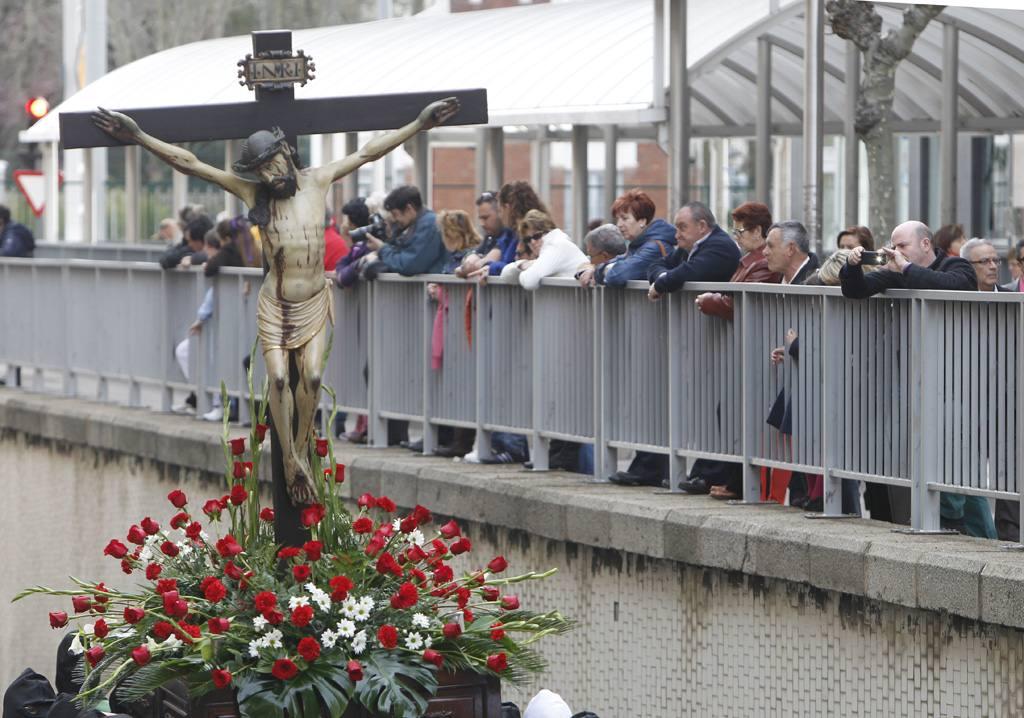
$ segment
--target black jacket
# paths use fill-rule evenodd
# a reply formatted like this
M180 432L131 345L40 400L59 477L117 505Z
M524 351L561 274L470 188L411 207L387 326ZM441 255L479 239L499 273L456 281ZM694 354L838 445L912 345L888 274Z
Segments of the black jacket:
M216 275L221 267L241 267L246 266L236 245L232 242L225 242L212 259L208 259L204 268L204 275L208 277Z
M708 237L698 244L688 256L685 250L677 249L670 256L652 262L647 274L648 280L659 294L671 292L681 289L687 281L698 282L728 282L738 266L741 254L736 242L716 224Z
M180 243L169 248L161 255L158 261L161 267L166 270L175 268L179 265L184 257L194 255L186 240L183 239Z
M911 264L904 272L900 272L884 269L865 274L861 265L846 265L840 271L841 288L844 296L852 298L866 298L890 289L919 289L962 290L973 291L977 290L977 279L975 271L968 261L959 257L944 256L936 258L928 268Z
M820 266L820 262L817 256L813 253L808 255L808 259L793 278L789 284L794 285L803 285L809 279L813 277Z

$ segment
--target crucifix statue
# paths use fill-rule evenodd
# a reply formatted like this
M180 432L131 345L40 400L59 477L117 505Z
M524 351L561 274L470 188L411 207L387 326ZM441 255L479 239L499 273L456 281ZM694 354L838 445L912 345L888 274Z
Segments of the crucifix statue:
M309 447L319 395L322 363L328 347L328 322L332 320L332 290L323 273L325 196L332 183L383 156L418 133L448 121L468 105L470 111L460 118L460 124L486 122L486 101L481 91L457 92L448 97L417 98L421 109L409 119L409 95L391 96L400 109L389 108L386 95L370 98L370 104L384 108L375 124L398 128L379 136L348 157L314 168L302 168L296 150L296 134L312 125L318 133L353 129L342 114L353 99L337 100L293 100L293 83L311 80L312 62L301 52L291 55L290 33L279 31L254 34L255 61L251 55L241 62L245 83L257 89L257 102L192 109L188 124L201 127L245 117L251 123L254 110L265 115L264 104L274 108L272 120L249 134L233 173L200 162L193 153L143 131L149 111L116 112L100 108L97 112L61 115L62 141L66 147L96 146L81 116L88 113L90 122L119 143L137 143L180 172L212 182L242 200L250 209L249 217L259 228L268 270L258 298L257 327L270 384L270 406L274 433L275 515L297 517L297 511L281 511L282 487L295 510L316 500L309 462ZM278 540L288 544L297 541L298 520L289 520L287 530L278 525ZM357 126L367 122L363 112L355 112ZM220 125L206 135L230 132ZM160 110L163 120L176 111ZM181 130L168 133L181 142Z

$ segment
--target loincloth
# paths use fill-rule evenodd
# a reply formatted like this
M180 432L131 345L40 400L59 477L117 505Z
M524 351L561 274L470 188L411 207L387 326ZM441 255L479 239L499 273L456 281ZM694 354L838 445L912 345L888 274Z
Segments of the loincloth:
M295 302L277 299L268 292L260 290L257 308L257 328L263 351L274 349L282 349L291 350L300 348L306 344L329 322L333 322L333 297L329 282L325 282L324 289L305 301Z

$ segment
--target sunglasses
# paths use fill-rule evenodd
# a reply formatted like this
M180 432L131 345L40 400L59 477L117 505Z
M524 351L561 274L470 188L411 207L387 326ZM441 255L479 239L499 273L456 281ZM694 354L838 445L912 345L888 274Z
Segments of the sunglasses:
M484 202L494 202L498 200L498 196L496 192L485 191L480 194L476 200L477 204Z

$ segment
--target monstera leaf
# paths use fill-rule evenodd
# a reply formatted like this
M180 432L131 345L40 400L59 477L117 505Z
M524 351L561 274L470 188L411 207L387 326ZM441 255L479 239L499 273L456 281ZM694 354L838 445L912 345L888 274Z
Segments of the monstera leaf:
M371 712L395 718L418 718L426 710L428 697L437 691L437 678L433 669L423 664L404 663L394 654L384 651L376 651L367 655L362 661L364 679L356 684L355 699Z
M325 714L333 718L340 718L349 704L353 690L353 683L348 677L344 666L325 660L312 664L292 680L285 682L266 674L256 674L243 677L236 681L239 711L242 718L263 718L267 716L282 716L286 710L290 718L319 718Z

